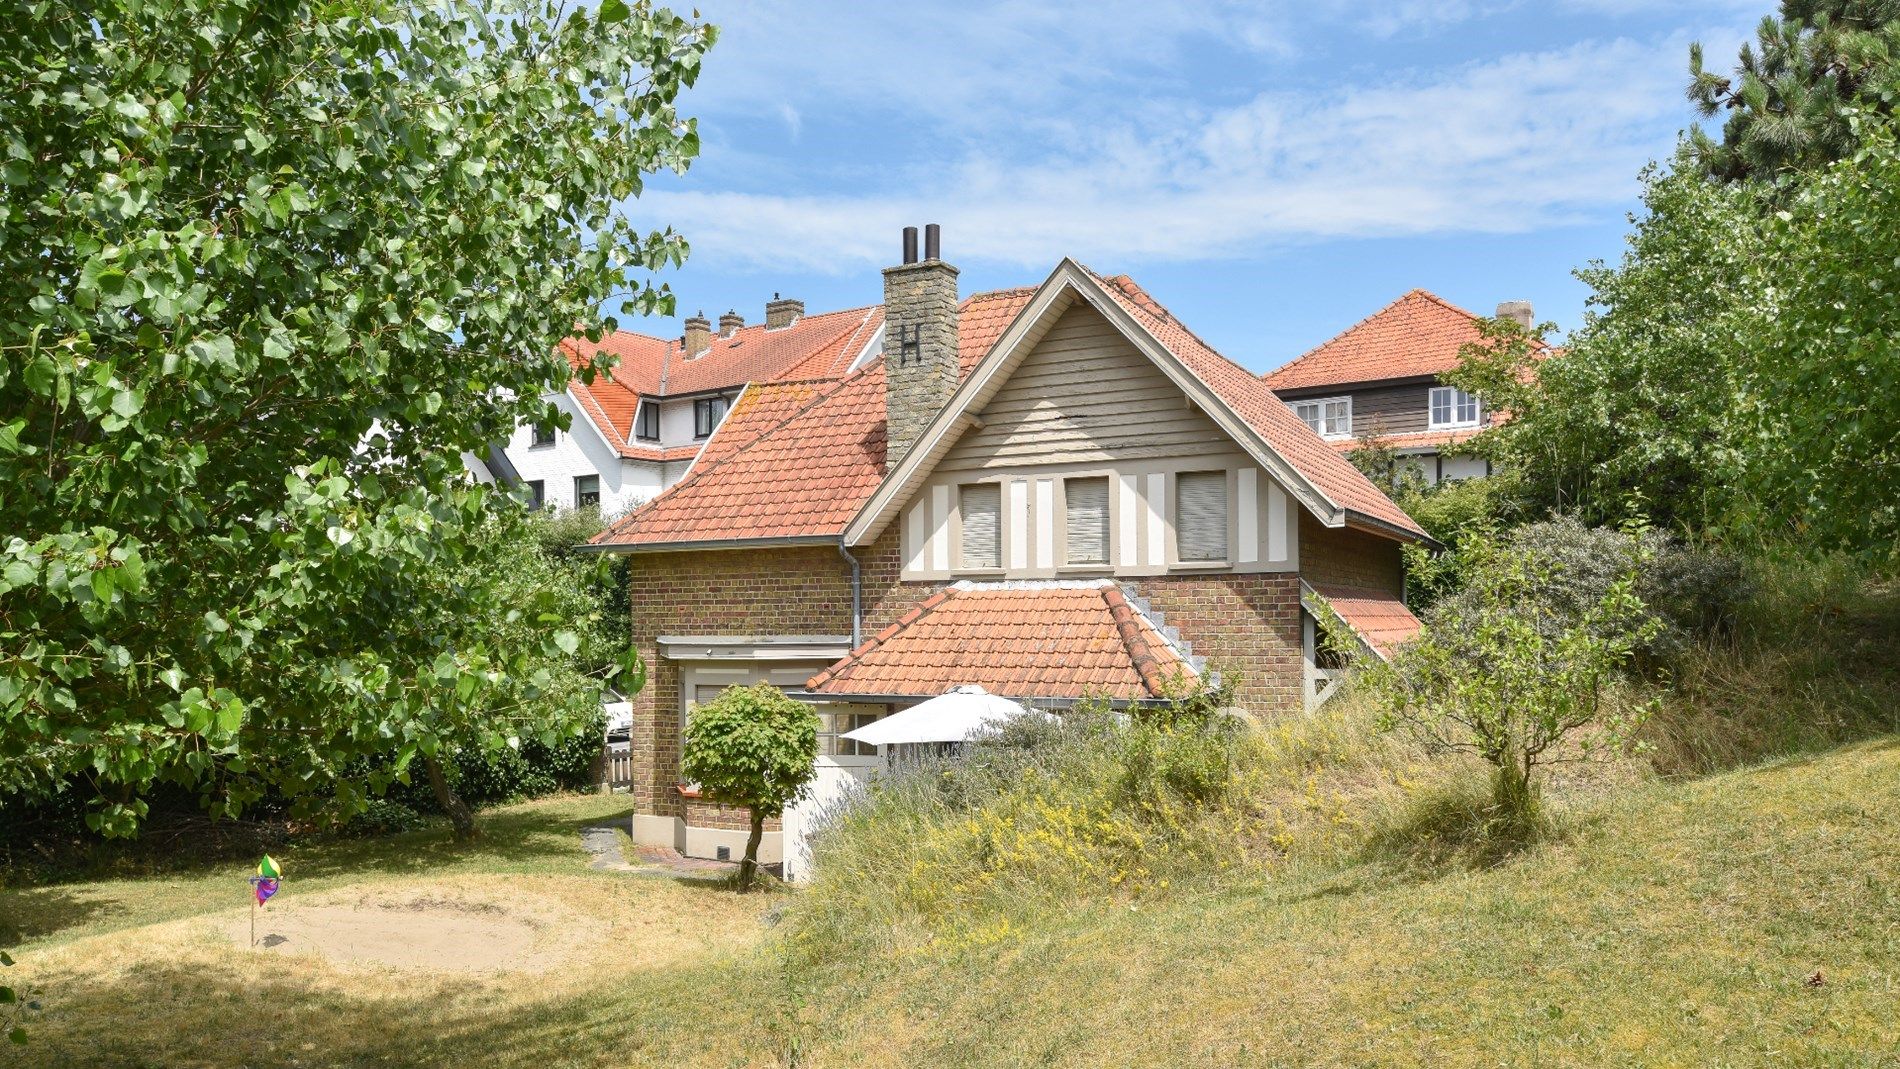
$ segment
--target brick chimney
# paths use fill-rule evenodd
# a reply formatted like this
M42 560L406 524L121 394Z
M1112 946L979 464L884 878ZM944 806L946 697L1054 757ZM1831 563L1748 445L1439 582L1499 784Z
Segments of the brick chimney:
M919 262L915 226L903 230L903 263L884 269L884 332L883 357L886 376L887 470L897 466L956 388L959 380L958 270L940 258L940 227L934 223L927 226L924 258Z
M1525 300L1513 300L1500 303L1497 307L1496 318L1513 320L1527 331L1534 327L1534 311L1532 302Z
M804 301L796 299L782 299L775 292L773 300L767 303L765 325L767 329L783 328L789 325L804 313Z
M711 325L701 312L684 320L683 350L687 359L695 358L710 348Z
M730 310L719 317L719 337L730 337L739 329L745 326L744 317L734 310Z

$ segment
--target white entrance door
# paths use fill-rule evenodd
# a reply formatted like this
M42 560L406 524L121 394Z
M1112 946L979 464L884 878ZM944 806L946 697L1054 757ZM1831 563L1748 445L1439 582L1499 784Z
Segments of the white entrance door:
M782 816L784 877L796 883L810 880L812 866L809 841L812 834L884 764L881 758L856 756L820 756L815 763L815 778L798 800Z

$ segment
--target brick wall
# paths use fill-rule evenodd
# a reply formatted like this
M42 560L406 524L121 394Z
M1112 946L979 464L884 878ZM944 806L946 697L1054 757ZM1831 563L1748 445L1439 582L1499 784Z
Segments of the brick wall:
M649 667L647 686L633 701L633 799L637 813L686 817L693 827L745 828L744 812L682 797L674 790L679 781L681 674L678 664L661 658L656 639L663 635L771 636L776 635L848 635L851 630L850 570L834 548L820 546L634 555L630 564L630 596L633 609L633 640ZM939 584L901 582L900 525L894 524L875 543L860 550L865 635L873 635L937 589Z
M1327 528L1303 510L1300 517L1299 544L1301 576L1311 585L1344 585L1399 594L1403 593L1402 562L1399 543L1384 537L1348 528Z
M1262 716L1294 712L1302 708L1303 644L1298 576L1290 573L1175 575L1143 578L1128 584L1164 615L1166 624L1177 627L1196 655L1206 657L1208 667L1220 671L1224 679L1237 685L1236 703Z
M639 814L686 815L688 802L678 795L681 676L678 664L661 657L656 639L662 635L841 635L850 633L851 598L848 567L830 547L785 547L764 549L633 555L629 564L634 643L650 669L646 686L633 702L633 801ZM741 812L694 801L691 822L697 826L744 828L746 820Z

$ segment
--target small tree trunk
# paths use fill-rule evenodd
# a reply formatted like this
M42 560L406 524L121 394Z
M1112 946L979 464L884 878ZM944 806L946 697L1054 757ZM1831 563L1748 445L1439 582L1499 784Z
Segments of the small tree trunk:
M1536 792L1531 783L1529 770L1509 761L1497 765L1493 780L1493 801L1499 813L1500 823L1514 836L1528 831L1535 825L1538 803Z
M453 791L436 756L424 756L423 761L431 788L438 803L451 821L455 838L458 842L471 840L480 836L471 808Z
M760 807L751 807L749 811L750 815L750 830L738 877L738 889L745 892L750 889L755 877L757 866L757 852L763 836L764 815Z

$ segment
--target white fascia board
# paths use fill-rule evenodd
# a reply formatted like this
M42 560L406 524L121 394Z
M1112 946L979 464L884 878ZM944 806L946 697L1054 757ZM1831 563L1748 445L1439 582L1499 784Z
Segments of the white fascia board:
M1065 257L925 430L896 469L890 471L844 531L846 545L862 545L875 539L905 502L945 447L952 431L962 431L968 412L979 410L1007 379L1007 373L1040 335L1034 329L1045 317L1066 310L1070 303L1058 299L1071 294L1093 306L1259 464L1276 477L1308 511L1329 528L1345 525L1345 513L1252 429L1231 407L1118 303L1084 267Z

